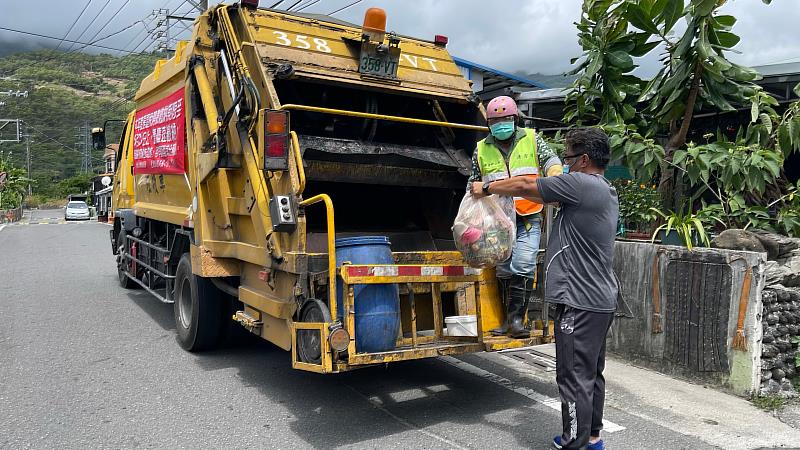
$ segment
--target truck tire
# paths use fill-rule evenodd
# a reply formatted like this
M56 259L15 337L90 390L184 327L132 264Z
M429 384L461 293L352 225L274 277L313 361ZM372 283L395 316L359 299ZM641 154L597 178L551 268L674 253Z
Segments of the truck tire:
M244 310L244 305L237 299L219 290L221 313L220 328L219 345L226 347L236 347L245 345L250 342L255 335L246 329L236 321L232 319L237 311Z
M208 280L193 274L191 268L191 262L188 252L181 257L177 268L175 281L174 304L174 313L178 343L186 350L192 352L206 350L216 346L219 338L221 317L220 298L220 291Z
M300 361L312 364L321 364L321 358L322 346L320 333L312 330L298 330L297 343L297 354ZM329 323L331 320L330 312L326 304L317 299L307 299L301 307L300 316L300 322L318 322Z
M126 289L134 289L139 287L139 285L127 276L124 267L127 266L127 260L124 259L122 255L122 251L123 250L119 250L117 255L118 259L117 265L118 273L118 277L120 286ZM122 246L122 242L124 242L126 234L125 230L120 230L116 243L117 242L120 249Z

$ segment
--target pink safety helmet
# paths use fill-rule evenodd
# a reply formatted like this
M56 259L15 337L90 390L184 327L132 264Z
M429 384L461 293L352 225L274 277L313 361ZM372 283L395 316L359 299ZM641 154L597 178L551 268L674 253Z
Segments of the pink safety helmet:
M487 118L491 119L510 116L518 116L519 112L515 102L511 97L505 96L498 96L489 101L486 108L487 112Z

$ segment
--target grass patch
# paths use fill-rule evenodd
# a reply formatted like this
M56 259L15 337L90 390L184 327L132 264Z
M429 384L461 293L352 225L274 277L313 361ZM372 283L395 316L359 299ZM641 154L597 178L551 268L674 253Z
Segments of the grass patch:
M757 407L766 411L776 411L781 409L786 403L786 399L778 395L767 395L765 396L757 396L752 399L752 403Z

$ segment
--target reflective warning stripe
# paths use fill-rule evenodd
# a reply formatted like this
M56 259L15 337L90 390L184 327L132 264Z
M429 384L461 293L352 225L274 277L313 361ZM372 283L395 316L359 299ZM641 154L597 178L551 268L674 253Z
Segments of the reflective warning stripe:
M489 174L482 176L482 181L485 182L492 182L501 180L509 178L508 173L498 172L496 173Z
M479 275L482 270L463 266L428 266L416 265L412 266L402 265L372 266L348 266L346 270L348 277L392 277L415 276L468 276Z
M538 175L539 170L538 167L531 167L525 166L527 167L520 167L516 168L511 171L511 175L512 177L528 175Z

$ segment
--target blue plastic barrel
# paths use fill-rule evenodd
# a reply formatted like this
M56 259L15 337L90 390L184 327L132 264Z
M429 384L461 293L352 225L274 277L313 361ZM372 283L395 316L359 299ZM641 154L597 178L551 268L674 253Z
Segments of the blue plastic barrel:
M396 345L400 324L399 294L397 285L354 285L356 351L372 353L393 350ZM337 266L341 267L343 262L348 261L353 264L394 264L389 239L382 236L367 236L337 239L335 243ZM343 319L343 289L341 277L337 282L337 309L339 318Z

